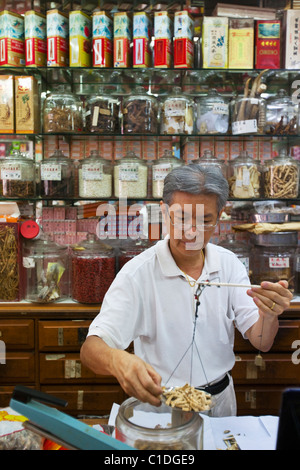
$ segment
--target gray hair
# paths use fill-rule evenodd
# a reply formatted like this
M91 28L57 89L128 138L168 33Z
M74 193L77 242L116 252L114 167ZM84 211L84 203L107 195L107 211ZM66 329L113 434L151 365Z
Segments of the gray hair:
M168 174L164 180L163 198L163 202L170 206L172 203L173 194L176 192L184 192L196 195L217 195L217 201L218 213L225 205L229 195L229 187L226 178L224 177L220 168L216 166L204 166L200 164L194 163L184 166L175 168Z

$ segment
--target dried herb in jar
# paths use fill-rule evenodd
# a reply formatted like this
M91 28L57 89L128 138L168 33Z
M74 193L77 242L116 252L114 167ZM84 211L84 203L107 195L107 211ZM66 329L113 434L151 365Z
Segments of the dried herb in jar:
M18 253L18 246L14 228L10 226L0 226L0 301L11 301L18 300L19 292L19 276Z

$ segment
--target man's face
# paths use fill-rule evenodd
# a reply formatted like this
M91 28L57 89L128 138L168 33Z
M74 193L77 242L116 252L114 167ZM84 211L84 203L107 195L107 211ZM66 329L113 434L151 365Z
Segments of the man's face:
M170 248L173 255L188 256L194 256L204 248L213 234L219 216L217 208L217 195L192 195L188 193L180 192L175 192L173 196L172 203L169 207L162 203L162 209L170 238Z

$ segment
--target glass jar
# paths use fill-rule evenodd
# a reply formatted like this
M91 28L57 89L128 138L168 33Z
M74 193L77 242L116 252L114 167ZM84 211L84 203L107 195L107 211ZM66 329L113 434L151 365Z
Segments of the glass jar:
M266 103L266 123L264 132L265 134L280 135L294 135L298 133L298 128L299 110L298 103L294 103L292 99L287 94L286 90L280 89L278 93L275 97L269 98Z
M114 171L114 189L115 197L126 198L147 198L147 189L148 167L145 161L137 157L135 153L129 150L126 155L121 159L115 162Z
M258 235L251 234L252 243L256 246L252 249L250 258L251 282L255 284L259 284L263 281L277 282L280 280L285 280L289 282L289 289L294 290L295 253L297 248L298 236L298 231L294 232L277 232Z
M110 161L100 157L97 151L92 151L89 157L80 162L78 175L79 179L79 196L82 197L92 198L97 197L102 198L108 198L112 196L112 165Z
M43 110L44 132L47 133L58 133L62 132L66 133L81 132L83 131L83 124L82 103L79 97L69 92L60 91L56 92L52 92L48 94L44 102Z
M175 87L173 93L164 98L161 105L161 134L192 134L194 126L194 101L182 92L180 87Z
M64 300L69 297L69 287L68 248L57 244L47 239L46 235L43 234L37 239L25 242L23 258L23 265L26 281L26 287L25 300L30 302L47 303L55 302Z
M115 428L117 439L139 450L203 450L203 420L198 413L190 412L175 411L170 407L162 403L158 408L147 403L142 403L134 398L129 398L122 403L118 411ZM146 424L151 420L150 424L148 428Z
M248 155L247 151L242 151L239 156L229 162L228 175L228 180L230 193L230 197L243 199L248 198L257 198L261 196L262 180L262 169L259 161L254 159Z
M286 151L283 148L280 152L279 156L273 159L265 161L264 170L264 197L279 199L297 198L299 191L299 163L291 157L287 155Z
M130 96L123 99L123 104L122 108L123 112L123 134L156 134L158 131L158 103L156 97L148 94L142 86L138 86Z
M42 161L39 166L40 172L39 185L40 189L39 193L41 197L48 197L52 198L55 197L59 198L70 197L74 196L74 184L75 170L73 162L69 158L65 157L61 150L55 150L54 154L47 159Z
M152 197L157 198L161 198L163 194L164 182L165 177L175 168L184 165L183 161L177 158L172 155L172 151L168 150L165 150L163 156L153 163L152 168Z
M238 97L232 100L230 104L230 108L232 133L233 135L256 134L263 134L266 120L266 103L264 99L260 97L258 98L252 98Z
M298 248L296 249L295 258L294 273L295 277L294 288L294 294L299 295L300 295L300 248Z
M250 263L250 246L246 243L240 240L237 240L235 234L227 234L225 239L220 241L218 245L231 251L236 254L236 255L244 265L247 271L247 274L250 275L250 267L249 269Z
M201 164L199 165L211 167L214 166L218 167L222 172L223 175L226 179L227 175L227 165L226 165L224 160L216 158L212 153L210 150L205 150L203 156L198 158L198 159L193 160L192 163Z
M94 132L102 134L105 133L115 133L119 132L120 128L119 123L119 100L111 96L105 95L102 91L102 89L100 89L98 94L92 96L87 98L86 102L85 113L85 127L86 131L92 133Z
M224 134L228 132L229 118L229 108L228 101L221 96L215 89L211 89L207 95L196 99L196 129L198 134Z
M35 163L31 160L27 158L21 153L16 150L4 158L0 159L0 196L6 197L21 198L31 197L35 196Z
M100 241L95 234L89 233L86 239L79 244L72 247L71 262L72 266L71 273L71 296L74 301L86 304L96 304L101 303L115 276L115 256L114 249L110 246Z
M144 251L150 247L151 243L147 240L141 239L143 240L132 240L122 243L122 244L119 248L119 255L118 260L119 266L119 270L130 260Z

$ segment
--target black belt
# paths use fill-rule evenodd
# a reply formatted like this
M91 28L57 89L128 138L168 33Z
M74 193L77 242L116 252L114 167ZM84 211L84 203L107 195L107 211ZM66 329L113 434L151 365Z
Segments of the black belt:
M220 381L213 384L202 387L195 387L199 390L202 390L212 395L215 395L220 393L224 391L229 384L229 373L226 373L226 375Z

